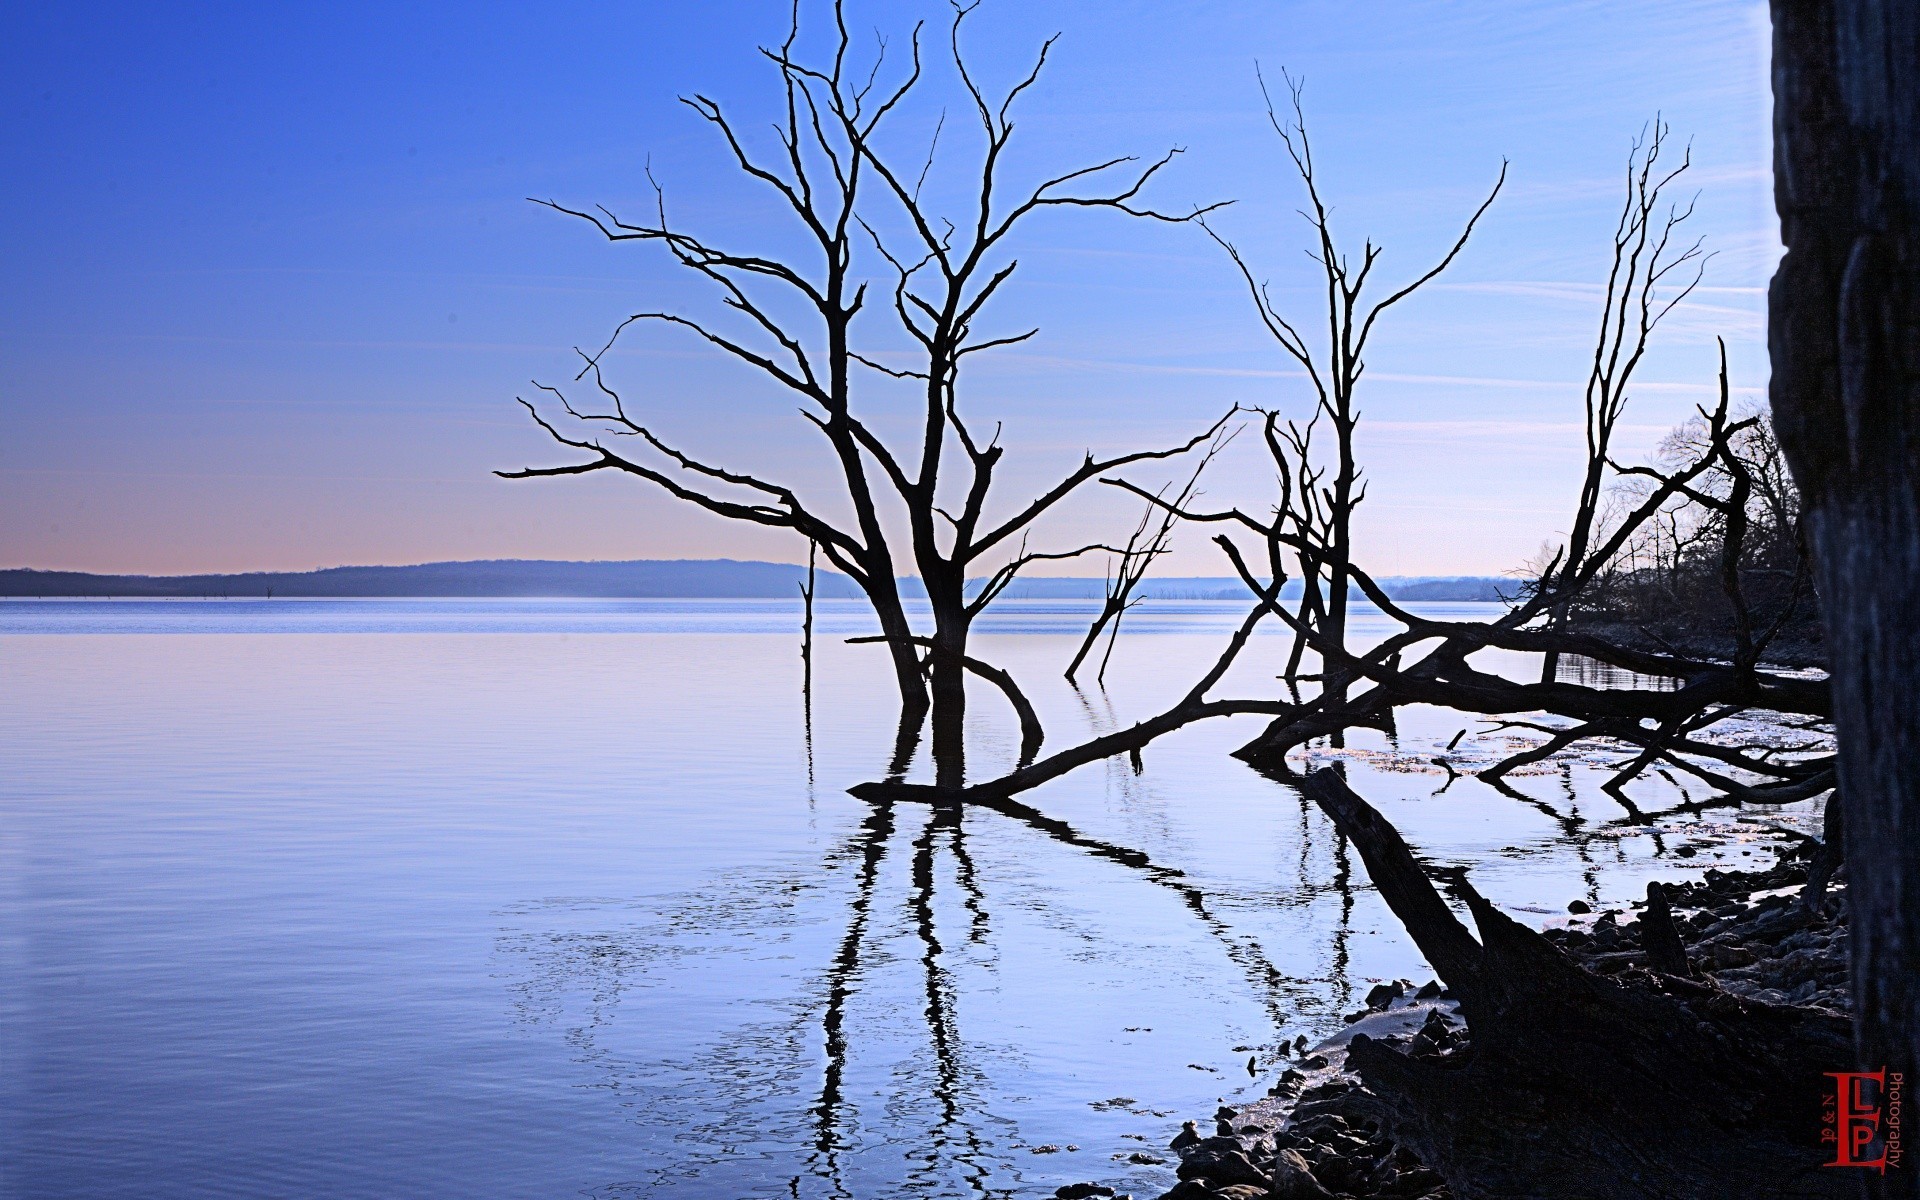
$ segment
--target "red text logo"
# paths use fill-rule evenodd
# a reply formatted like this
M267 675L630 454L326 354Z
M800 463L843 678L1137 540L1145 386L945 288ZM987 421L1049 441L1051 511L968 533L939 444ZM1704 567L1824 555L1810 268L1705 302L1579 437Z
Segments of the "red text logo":
M1872 1169L1884 1173L1889 1166L1900 1167L1902 1155L1901 1136L1903 1073L1881 1070L1870 1072L1828 1072L1827 1077L1834 1081L1831 1093L1823 1100L1824 1126L1821 1141L1832 1146L1835 1157L1827 1166Z

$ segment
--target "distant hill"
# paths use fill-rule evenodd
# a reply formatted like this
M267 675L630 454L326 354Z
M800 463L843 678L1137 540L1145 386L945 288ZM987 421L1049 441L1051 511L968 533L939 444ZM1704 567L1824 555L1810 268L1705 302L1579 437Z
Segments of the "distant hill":
M796 596L806 573L804 566L720 559L578 562L531 560L494 560L430 563L405 566L346 566L306 572L262 572L176 576L111 575L14 569L0 571L0 596L107 596L464 597L783 598ZM851 598L860 595L850 578L824 571L817 582L821 598Z
M175 576L113 575L27 569L0 569L0 596L117 597L406 597L787 598L797 596L806 568L789 564L717 559L603 561L489 560L393 566L346 566L306 572L261 572ZM1500 588L1511 590L1511 581L1483 577L1382 579L1382 586L1397 600L1496 600ZM1251 595L1236 577L1224 577L1150 577L1139 590L1143 598L1244 600ZM1098 599L1104 595L1105 580L1097 577L1036 577L1018 580L1006 595L1018 599ZM858 588L845 575L822 571L818 576L817 595L824 599L858 598ZM916 579L904 579L901 588L907 595L924 595ZM1297 582L1284 590L1290 598L1300 594Z
M1518 593L1519 581L1512 578L1494 577L1454 577L1450 578L1390 578L1379 581L1392 599L1402 601L1502 601Z
M1426 601L1497 601L1516 590L1515 580L1495 577L1386 577L1379 580L1383 589L1395 600ZM1146 598L1184 600L1251 600L1252 594L1237 577L1150 577L1141 584L1137 594ZM1018 580L1005 594L1010 598L1033 599L1098 599L1106 595L1104 578L1066 577L1037 577ZM1303 589L1295 580L1282 588L1283 599L1299 599ZM1349 593L1357 600L1363 598L1357 588ZM912 580L903 584L910 592Z

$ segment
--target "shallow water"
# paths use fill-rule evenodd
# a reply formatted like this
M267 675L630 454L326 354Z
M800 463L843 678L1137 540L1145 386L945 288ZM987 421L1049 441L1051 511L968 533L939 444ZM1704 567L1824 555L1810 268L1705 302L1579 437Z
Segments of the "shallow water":
M1316 810L1226 755L1259 729L1258 717L1195 726L1149 747L1141 776L1122 763L1092 765L1023 797L1036 814L868 806L843 790L885 770L892 700L885 651L840 640L871 628L855 603L823 603L810 728L799 697L796 604L749 601L294 601L0 602L0 1194L24 1196L1029 1196L1087 1178L1154 1195L1172 1173L1119 1160L1162 1149L1181 1121L1270 1085L1278 1066L1246 1060L1283 1035L1330 1033L1373 980L1430 974ZM1762 848L1729 813L1627 826L1585 760L1514 778L1524 802L1428 766L1463 720L1414 710L1391 741L1372 734L1348 754L1350 778L1431 861L1469 865L1482 892L1543 922L1577 896L1608 902ZM1077 694L1057 678L1091 610L1074 602L1019 602L995 611L975 645L1024 682L1056 748L1150 713L1205 670L1239 607L1164 601L1131 614L1104 689ZM1019 731L994 694L975 699L969 761L981 772L1012 760ZM1272 694L1285 643L1270 637L1215 694ZM1462 762L1497 758L1508 734L1464 740ZM1679 799L1657 780L1642 789L1649 810Z

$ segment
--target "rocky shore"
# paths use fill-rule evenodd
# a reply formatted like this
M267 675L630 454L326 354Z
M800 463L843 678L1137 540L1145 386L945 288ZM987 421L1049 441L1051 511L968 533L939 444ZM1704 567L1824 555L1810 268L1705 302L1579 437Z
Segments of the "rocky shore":
M1281 1045L1275 1051L1286 1063L1266 1098L1237 1109L1223 1106L1204 1123L1189 1120L1169 1148L1179 1155L1178 1180L1159 1200L1389 1198L1452 1200L1440 1176L1383 1135L1372 1112L1377 1101L1343 1070L1347 1043L1360 1032L1418 1058L1464 1064L1473 1045L1449 995L1436 981L1421 987L1399 981L1374 987L1365 1008L1347 1016L1347 1029L1317 1045ZM1688 966L1700 981L1761 1004L1819 1006L1843 1013L1849 1009L1845 882L1808 894L1810 842L1783 849L1772 868L1746 872L1707 871L1700 880L1662 886ZM1595 913L1576 900L1566 921L1541 932L1588 970L1631 986L1655 962L1674 966L1672 945L1660 945L1665 923L1639 921L1646 902ZM1058 1189L1059 1200L1116 1196L1114 1188L1082 1182Z

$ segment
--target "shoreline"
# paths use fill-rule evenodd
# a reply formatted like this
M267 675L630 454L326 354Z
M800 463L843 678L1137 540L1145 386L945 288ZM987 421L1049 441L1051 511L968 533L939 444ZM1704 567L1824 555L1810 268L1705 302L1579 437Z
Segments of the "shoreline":
M1168 1148L1178 1156L1178 1181L1156 1200L1223 1198L1453 1200L1441 1176L1384 1135L1372 1110L1380 1101L1343 1070L1347 1044L1362 1033L1418 1058L1445 1064L1471 1055L1471 1037L1450 994L1436 980L1418 988L1403 980L1373 987L1367 1008L1348 1014L1346 1028L1314 1045L1279 1047L1285 1067L1266 1097L1237 1108L1224 1105L1205 1120L1190 1120ZM1743 871L1710 870L1697 879L1663 885L1684 950L1700 981L1755 1004L1821 1006L1843 1015L1850 1012L1845 878L1829 884L1817 908L1802 899L1816 842L1799 841L1777 847L1773 866ZM1543 936L1589 971L1625 982L1647 977L1647 958L1637 916L1646 901L1595 912L1575 900L1565 921L1541 930ZM1128 1196L1103 1184L1077 1183L1056 1189L1059 1200Z

